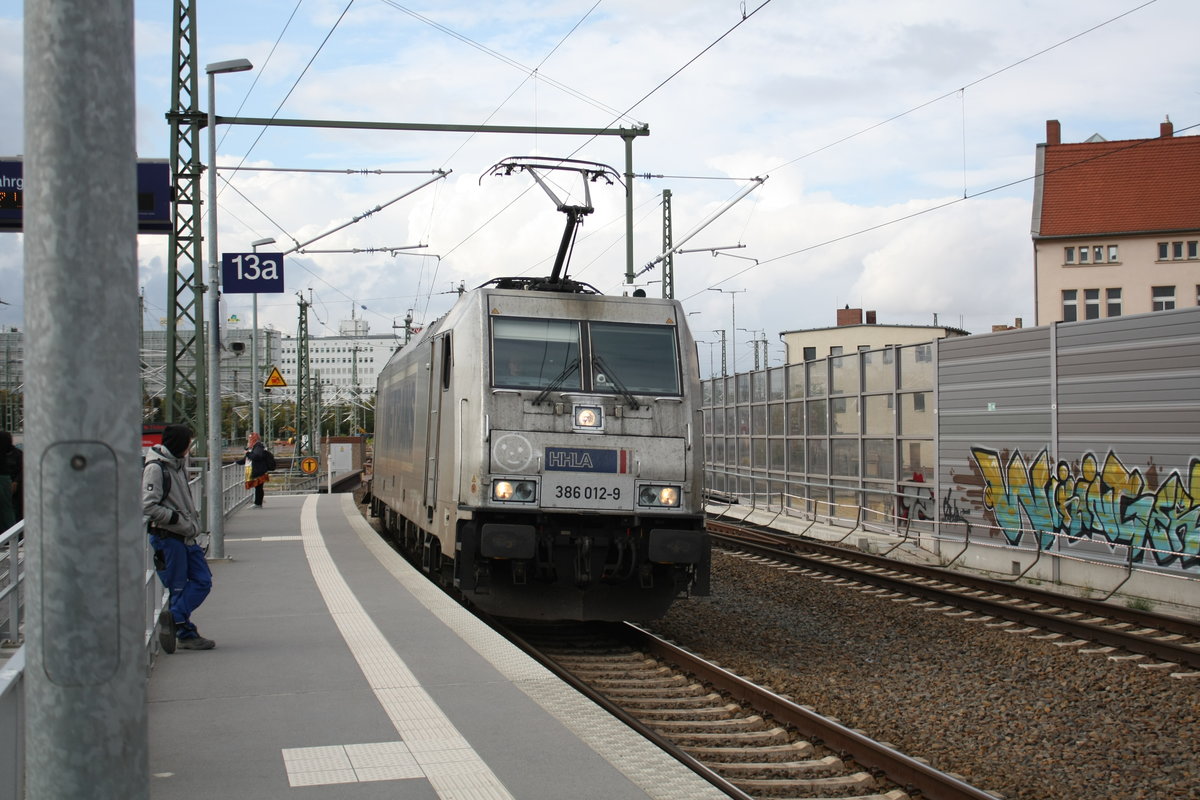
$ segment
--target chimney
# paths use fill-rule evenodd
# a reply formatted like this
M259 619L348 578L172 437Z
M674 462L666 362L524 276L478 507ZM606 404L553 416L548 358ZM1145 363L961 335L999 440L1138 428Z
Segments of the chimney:
M1168 115L1165 122L1160 123L1160 138L1173 138L1173 124L1169 119Z
M1057 120L1046 120L1046 144L1051 145L1057 145L1061 144L1061 123Z
M1015 319L1014 327L1017 329L1023 329L1023 319L1019 317Z
M844 326L862 324L862 309L851 309L848 305L843 309L837 309L837 326Z
M866 324L871 325L876 324L876 310L870 310L866 312Z

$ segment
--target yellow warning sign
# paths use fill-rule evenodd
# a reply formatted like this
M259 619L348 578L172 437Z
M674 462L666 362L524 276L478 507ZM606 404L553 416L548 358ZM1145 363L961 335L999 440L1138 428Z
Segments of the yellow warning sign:
M270 372L264 384L264 388L286 387L287 385L283 377L277 367L272 367Z
M311 475L317 472L319 464L317 459L314 457L307 457L302 459L300 464L302 473Z

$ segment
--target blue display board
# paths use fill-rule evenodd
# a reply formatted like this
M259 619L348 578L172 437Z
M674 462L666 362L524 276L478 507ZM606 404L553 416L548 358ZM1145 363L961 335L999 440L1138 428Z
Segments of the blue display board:
M169 162L164 159L140 159L137 163L137 208L139 233L166 234L171 231L171 180ZM27 187L23 176L23 161L18 158L0 158L0 231L21 231L23 227L24 198Z

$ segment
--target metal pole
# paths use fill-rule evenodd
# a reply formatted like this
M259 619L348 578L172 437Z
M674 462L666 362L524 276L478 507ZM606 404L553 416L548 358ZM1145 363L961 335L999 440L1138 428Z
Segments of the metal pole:
M258 345L258 306L257 292L252 295L251 379L251 431L261 434L259 412L260 391Z
M736 294L748 291L744 289L733 290L729 289L713 288L709 287L711 291L717 291L723 293L727 293L731 295L731 313L730 348L733 375L737 375L736 356Z
M219 315L220 274L218 265L219 251L217 243L217 202L215 74L249 70L253 66L245 58L207 64L208 86L207 136L208 140L208 237L209 275L208 388L208 463L206 489L210 543L210 558L224 559L223 513L221 469L221 416Z
M25 442L27 491L26 530L27 572L25 794L30 800L85 797L100 800L143 800L149 797L146 686L145 533L141 526L140 412L138 363L137 242L133 0L93 0L88 3L27 0L24 7L25 233L25 307L29 402Z
M252 318L251 389L251 431L259 433L261 437L263 433L260 427L260 395L261 391L259 369L258 338L258 312L257 291L253 295ZM252 251L257 254L258 247L276 243L274 238L264 238L251 243ZM267 437L263 435L264 447L270 441Z
M627 132L622 134L625 147L625 172L626 242L626 283L631 285L634 281L633 218L633 185L634 181L632 152L634 137L639 134Z
M219 347L219 285L217 231L216 141L215 130L215 73L210 71L208 77L208 237L206 248L209 260L208 368L208 465L206 473L206 492L211 556L217 559L224 558L223 516L221 472L221 425L220 402Z

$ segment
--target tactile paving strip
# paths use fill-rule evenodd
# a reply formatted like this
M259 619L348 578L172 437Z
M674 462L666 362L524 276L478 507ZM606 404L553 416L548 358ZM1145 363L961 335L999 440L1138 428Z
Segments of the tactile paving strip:
M316 515L317 494L306 499L301 514L301 533L307 558L316 584L351 652L380 703L400 735L402 741L283 750L290 785L302 786L425 777L440 797L450 800L464 796L481 800L513 800L509 792L421 686L362 607L334 563L321 536Z
M525 694L562 723L596 752L655 800L727 800L727 796L578 693L449 598L384 543L358 511L351 495L342 495L343 512L363 543L403 587Z

